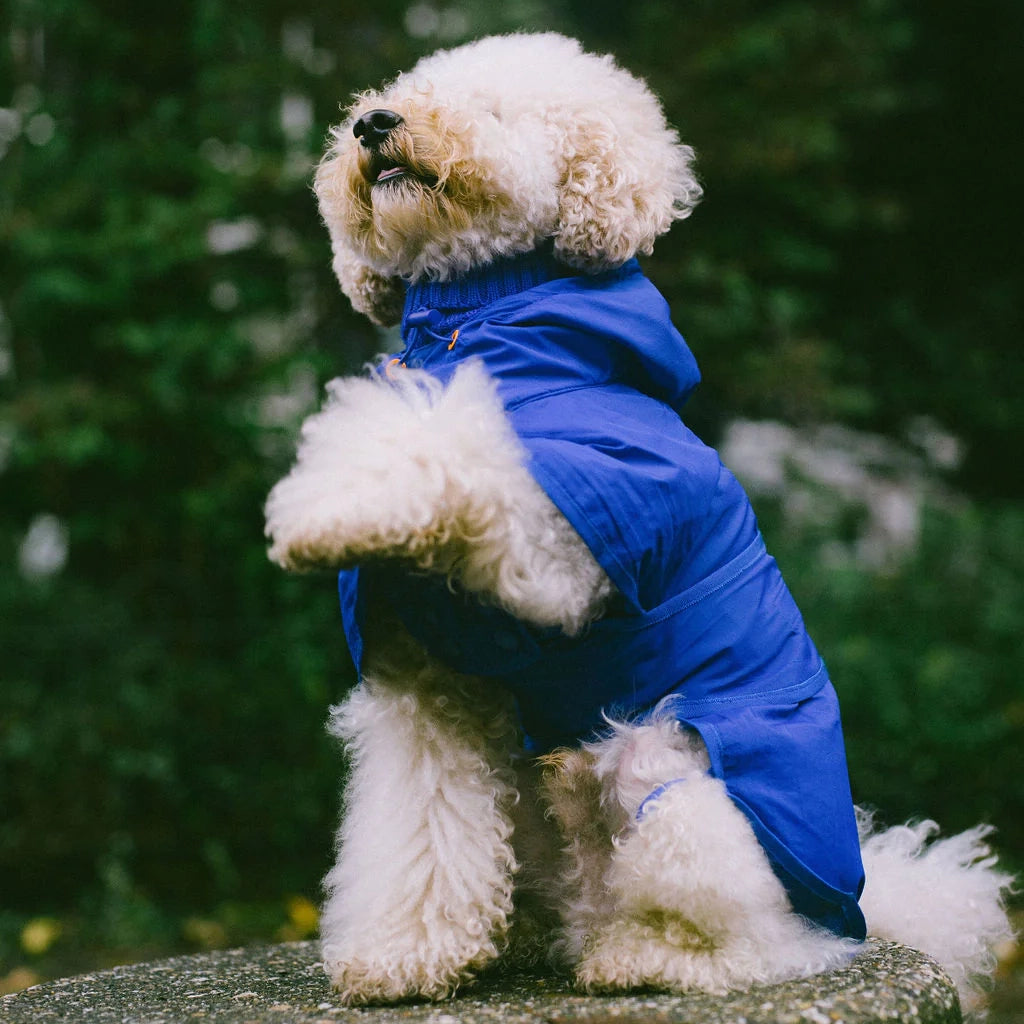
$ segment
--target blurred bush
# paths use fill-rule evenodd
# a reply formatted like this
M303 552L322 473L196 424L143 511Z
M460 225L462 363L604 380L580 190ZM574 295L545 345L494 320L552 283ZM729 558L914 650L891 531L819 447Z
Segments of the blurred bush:
M1024 509L1014 506L985 509L966 504L958 508L926 507L917 549L882 569L866 570L853 559L836 559L833 533L825 538L806 525L798 531L787 529L778 507L760 506L765 530L840 694L854 798L877 809L881 820L889 824L932 816L949 833L986 821L998 826L994 842L1017 870L1024 868L1024 692L1021 681L1024 647Z

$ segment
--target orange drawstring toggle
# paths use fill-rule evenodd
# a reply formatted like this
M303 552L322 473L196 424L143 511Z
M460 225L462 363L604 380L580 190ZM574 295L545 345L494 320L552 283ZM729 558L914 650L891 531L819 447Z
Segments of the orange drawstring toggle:
M404 367L407 365L397 357L390 360L385 369L386 377L391 378L392 376L392 371L397 367Z
M448 350L451 351L455 346L457 342L459 335L459 330L455 329L452 334L450 343L448 346Z

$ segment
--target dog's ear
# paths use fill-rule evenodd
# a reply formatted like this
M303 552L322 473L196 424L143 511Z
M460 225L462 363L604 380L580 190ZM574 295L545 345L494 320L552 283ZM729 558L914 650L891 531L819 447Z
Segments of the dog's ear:
M401 278L385 276L375 271L352 252L335 243L334 250L333 268L343 291L356 311L362 313L379 326L388 327L398 323L402 317L406 287Z
M676 134L663 123L646 133L614 121L609 116L592 115L574 118L562 134L563 168L559 199L559 219L554 240L556 258L589 273L614 268L638 254L650 254L656 239L676 220L688 217L703 192L691 169L693 149L680 143Z

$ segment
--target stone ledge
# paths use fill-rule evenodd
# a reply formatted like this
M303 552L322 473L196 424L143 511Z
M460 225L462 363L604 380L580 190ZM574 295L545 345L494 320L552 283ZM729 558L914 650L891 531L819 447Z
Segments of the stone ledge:
M576 994L567 978L544 974L516 974L492 970L450 1002L350 1009L337 1006L319 962L317 943L305 942L200 954L123 967L43 984L0 999L1 1024L44 1024L55 1021L87 1024L332 1024L350 1022L448 1024L498 1022L505 1024L558 1024L562 1022L692 1024L865 1024L884 1021L896 1024L959 1024L961 1015L955 988L941 969L923 954L893 943L871 942L844 968L811 978L760 987L727 996L643 994L591 996Z

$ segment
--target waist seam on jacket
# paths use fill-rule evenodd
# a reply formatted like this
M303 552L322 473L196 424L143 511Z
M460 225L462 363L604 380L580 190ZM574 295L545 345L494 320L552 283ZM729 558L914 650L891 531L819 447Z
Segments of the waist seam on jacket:
M773 689L742 693L737 695L702 698L688 701L684 694L672 700L671 710L678 718L698 712L714 711L718 708L745 706L773 706L784 703L796 703L814 696L822 690L829 681L825 663L821 661L816 671L801 682Z

